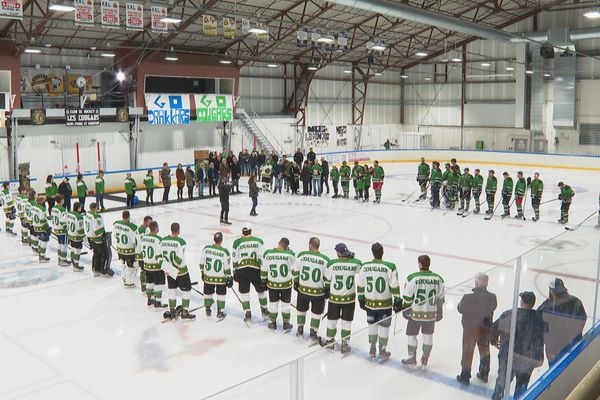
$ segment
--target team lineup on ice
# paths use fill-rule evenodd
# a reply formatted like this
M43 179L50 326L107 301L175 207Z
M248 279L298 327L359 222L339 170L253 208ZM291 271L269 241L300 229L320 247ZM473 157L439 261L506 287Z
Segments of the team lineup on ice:
M539 306L548 296L548 282L559 280L586 304L591 304L595 271L572 268L571 260L588 260L596 251L596 213L600 188L594 172L522 166L475 165L467 162L432 168L432 159L421 165L383 163L372 172L373 184L384 182L374 202L355 198L355 186L343 178L354 166L338 166L342 180L338 195L297 196L260 191L257 217L249 216L248 186L243 182L241 195L231 197L230 225L219 224L219 198L110 211L123 203L106 200L109 212L47 216L45 208L28 202L23 192L14 209L43 234L27 237L30 231L6 221L17 237L2 235L0 298L7 323L1 330L0 349L11 362L0 369L6 381L0 385L1 398L24 398L42 390L50 399L63 395L80 399L188 395L187 385L194 384L194 397L204 398L271 369L270 379L252 381L215 397L279 398L278 393L287 395L288 369L279 367L303 357L306 398L370 396L387 392L379 384L394 379L420 389L410 391L413 398L491 398L494 391L498 365L494 349L481 379L474 379L466 386L455 379L461 371L461 319L456 303L481 281L498 297L494 319L512 306L512 259L538 246L544 251L533 256L520 284L521 291L534 294ZM112 231L112 244L103 255L123 282L103 278L104 261L92 266L92 251L104 245L104 231ZM179 378L157 381L167 372ZM8 206L10 196L4 192L3 205ZM532 380L547 368L534 370ZM79 369L85 359L87 371Z

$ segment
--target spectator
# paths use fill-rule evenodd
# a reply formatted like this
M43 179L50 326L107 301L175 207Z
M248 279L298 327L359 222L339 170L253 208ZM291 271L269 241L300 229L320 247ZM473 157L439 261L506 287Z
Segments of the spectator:
M249 196L252 200L252 208L250 212L250 216L255 216L259 215L256 212L256 208L258 204L258 197L259 193L258 187L256 181L256 176L254 175L250 175L250 177L248 181L249 189Z
M389 150L391 146L390 141L388 138L384 144L384 148L387 150Z
M279 191L280 195L282 191L282 186L284 177L285 169L283 165L283 161L281 159L276 165L274 169L273 174L275 181L273 193L277 193Z
M68 211L71 211L71 206L72 188L69 182L69 178L65 176L62 181L58 187L58 193L62 195L65 199L64 206Z
M153 196L154 186L155 188L153 173L151 169L149 169L143 181L144 185L146 189L146 206L153 205L154 205Z
M193 170L192 170L190 166L187 166L185 172L185 178L186 184L188 191L188 198L191 199L193 198L193 191L195 184L195 174Z
M48 175L46 181L45 190L46 198L48 205L48 213L50 214L55 204L55 198L58 193L58 188L56 184L53 179L53 175Z
M259 155L258 158L258 167L260 170L265 163L266 163L267 157L264 151L265 150L261 150Z
M76 184L77 190L77 194L81 208L81 212L85 214L85 203L87 195L87 190L88 192L87 186L84 180L83 181L83 176L80 172L77 176L77 180Z
M304 196L308 196L310 192L309 191L309 183L311 179L311 175L309 165L309 161L305 159L303 167L300 173L300 178L303 184L303 191L302 195Z
M329 181L329 167L328 163L324 157L322 157L321 160L322 171L321 180L321 192L323 189L322 190L324 184L325 185L327 189L326 195L327 193L328 195L330 191L329 186L328 179Z
M580 299L569 294L567 289L564 285L563 280L557 277L550 282L548 299L538 308L538 311L547 325L548 329L544 336L545 349L548 362L550 366L554 365L571 346L582 339L582 332L588 316Z
M219 182L228 183L230 173L230 169L227 163L227 159L223 158L219 166L218 174L219 176Z
M316 155L314 152L312 146L310 149L309 147L309 151L307 154L307 160L308 160L310 165L313 165L315 160L316 160Z
M199 188L198 189L200 198L203 198L204 196L203 192L204 190L206 175L206 170L204 162L200 162L202 163L199 163L199 167L196 173L196 177L198 184Z
M259 156L255 148L252 152L250 155L249 160L250 169L249 174L252 175L258 175L259 166Z
M231 189L233 193L241 193L239 189L239 180L241 176L241 169L239 165L238 161L234 156L232 159L231 169L231 173L232 185Z
M213 196L216 195L217 172L215 168L213 163L209 163L208 174L208 182L209 196Z
M176 170L176 175L177 195L177 199L182 201L183 197L183 188L185 187L186 181L186 176L181 164L178 164Z
M297 148L296 152L294 155L293 159L296 164L300 167L301 167L304 159L304 155L301 150L300 148Z
M126 202L126 206L129 208L133 208L134 204L134 198L136 190L136 186L137 186L135 181L132 177L131 173L127 173L126 176L125 182Z
M97 175L95 179L95 194L96 202L99 207L101 212L106 210L103 202L105 190L104 172L103 170L99 170Z
M315 160L311 169L310 168L312 180L312 188L313 196L318 196L320 197L322 193L321 179L322 173L322 166Z
M160 178L163 184L163 188L164 188L162 201L166 203L169 201L169 193L171 185L171 172L169 168L167 163L164 163L162 168L160 172Z
M228 221L229 207L229 186L223 181L221 181L218 187L219 191L219 195L221 207L220 218L220 223L230 225L232 224ZM224 164L226 161L224 158Z
M299 164L297 164L293 163L291 173L291 181L290 186L291 184L292 194L298 195L300 177L300 168Z
M278 163L279 159L279 158L275 151L272 151L270 156L272 161L276 164Z
M490 329L493 319L493 314L497 306L497 299L495 294L491 293L487 290L489 278L487 274L479 273L475 276L474 288L471 293L464 295L457 306L458 313L462 314L462 325L463 329L462 344L461 374L457 376L458 382L465 385L469 385L471 376L471 370L473 355L476 346L478 347L480 358L479 371L476 376L484 382L487 382L490 369L490 354L489 335Z
M249 154L247 149L244 149L243 155L244 167L243 169L242 167L242 175L245 176L250 175L250 169L249 162L250 154Z
M242 175L245 169L244 150L242 149L239 153L238 155L237 162L239 166L240 172L240 176ZM232 175L232 179L233 181L233 177Z
M208 163L209 165L215 161L215 156L213 152L209 152Z
M499 348L498 362L499 360L498 375L492 400L503 400L506 381L506 373L511 374L509 382L515 377L516 382L514 398L518 399L526 392L533 369L542 365L544 348L544 322L540 314L533 309L536 299L534 292L522 292L520 296L521 300L517 312L517 316L514 345L514 351L512 371L507 371L512 310L505 311L493 324L491 328L491 343Z
M292 167L293 163L287 160L287 159L286 155L283 155L282 158L284 170L284 184L286 192L290 192L289 191L291 187L292 177Z

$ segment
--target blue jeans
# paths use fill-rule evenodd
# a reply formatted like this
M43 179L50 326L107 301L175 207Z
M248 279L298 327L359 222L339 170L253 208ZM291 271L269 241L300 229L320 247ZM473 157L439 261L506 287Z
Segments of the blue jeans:
M273 193L276 193L278 190L280 194L282 191L282 187L283 179L281 178L275 178L275 183Z
M252 205L251 214L252 214L256 213L256 208L258 204L258 196L253 196L251 197L252 201Z
M103 201L104 197L104 193L96 193L95 197L96 199L96 203L101 209L105 208L104 205Z
M198 182L198 186L199 186L198 190L199 192L199 196L203 197L204 185L205 187L204 179L200 179Z
M320 177L317 179L312 179L312 182L313 196L321 196L322 190L322 183Z

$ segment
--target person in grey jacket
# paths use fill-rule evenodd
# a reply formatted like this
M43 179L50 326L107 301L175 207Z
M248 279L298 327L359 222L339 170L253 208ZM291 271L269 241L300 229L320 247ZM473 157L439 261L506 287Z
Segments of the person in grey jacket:
M171 185L171 173L170 168L169 168L167 163L164 163L162 168L160 171L160 177L163 184L164 189L163 194L163 199L162 197L163 202L168 202L169 198L169 193Z
M489 279L487 274L479 273L475 277L475 286L470 294L465 294L460 301L457 307L458 312L462 315L462 324L463 328L461 370L461 374L456 377L457 381L464 385L469 385L471 376L471 369L474 351L477 345L480 357L479 371L476 376L484 382L487 382L490 369L490 343L489 336L494 312L497 307L497 299L495 294L489 292L487 289Z
M249 196L252 200L252 208L250 214L250 216L255 216L259 215L256 212L256 208L258 204L258 191L259 193L258 187L256 183L256 179L255 175L251 175L248 181L249 189Z
M195 174L191 167L187 165L186 169L185 174L186 185L188 190L188 198L191 199L193 198L193 191L195 184Z

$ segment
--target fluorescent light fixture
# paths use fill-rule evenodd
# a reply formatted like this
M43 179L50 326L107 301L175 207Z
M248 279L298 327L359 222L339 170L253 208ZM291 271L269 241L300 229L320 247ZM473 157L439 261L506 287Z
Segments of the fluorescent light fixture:
M479 65L482 67L490 67L491 65L491 64L487 62L483 62Z
M426 81L431 81L431 77L427 76L425 78Z
M524 72L527 74L533 74L533 70L528 69Z
M105 52L101 53L101 56L104 57L108 58L115 57L115 53L109 52Z
M218 62L221 64L232 64L232 60L226 59L222 59Z
M62 12L70 12L75 10L74 6L58 3L51 3L48 8L53 11Z
M166 23L170 23L177 24L182 22L182 20L178 18L168 17L164 17L160 19L160 22Z
M353 72L353 71L349 69L345 69L343 72L343 73L348 74L352 74Z
M309 70L314 71L318 70L318 67L315 65L310 65L306 68Z
M178 57L174 55L166 55L164 58L165 61L178 61Z
M419 51L414 54L419 57L424 57L428 55L428 53L423 51Z
M462 58L458 57L455 57L450 61L455 62L462 62Z
M44 45L47 49L48 48L52 47L52 44L51 43L47 43Z
M515 68L511 66L508 66L504 69L507 71L514 71Z
M321 36L321 37L317 39L318 44L319 43L323 43L330 44L334 42L334 38L329 36Z
M260 34L264 34L268 33L267 29L261 27L255 26L257 27L251 27L248 31L249 33Z
M552 76L548 73L544 73L543 76L545 77L549 77Z
M266 67L271 68L277 68L278 66L278 64L274 63L268 63L266 66Z
M589 19L596 19L600 18L600 10L597 8L592 8L592 9L587 11L583 14L584 16L585 17Z
M37 54L41 53L41 50L36 48L27 48L23 51L26 53L31 54Z
M406 75L401 75L400 78L403 79L408 79L408 76Z
M379 51L384 51L386 49L385 45L381 44L382 43L378 43L373 45L372 50Z
M377 76L381 76L384 75L380 72L375 72L374 75Z
M119 71L118 73L117 71L116 77L117 81L122 82L124 81L126 77L125 75L126 74L121 71Z

